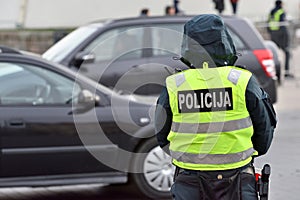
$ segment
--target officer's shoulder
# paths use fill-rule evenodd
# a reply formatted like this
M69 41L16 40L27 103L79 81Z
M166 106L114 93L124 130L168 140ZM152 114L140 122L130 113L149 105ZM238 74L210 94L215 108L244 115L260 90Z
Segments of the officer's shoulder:
M171 74L166 77L166 81L170 80L177 77L178 76L183 76L179 74L181 74L185 71L183 70L178 68L174 68L176 69L173 69Z

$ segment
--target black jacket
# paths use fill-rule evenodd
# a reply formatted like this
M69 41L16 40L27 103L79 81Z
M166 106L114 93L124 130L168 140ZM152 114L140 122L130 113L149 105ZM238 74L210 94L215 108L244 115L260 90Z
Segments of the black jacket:
M264 90L260 88L255 78L252 76L249 81L246 90L246 105L252 121L254 129L254 133L252 137L252 141L254 148L259 153L257 154L262 155L266 153L270 147L277 121L276 120L276 115L272 105L270 102L268 95ZM168 152L168 147L169 141L166 139L170 131L172 122L172 112L169 103L169 98L168 93L166 88L164 88L158 99L155 114L155 126L156 136L159 144L161 148Z

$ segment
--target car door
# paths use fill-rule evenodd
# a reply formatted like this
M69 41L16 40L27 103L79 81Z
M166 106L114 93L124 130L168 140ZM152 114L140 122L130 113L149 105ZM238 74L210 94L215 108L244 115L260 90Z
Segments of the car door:
M1 166L0 177L19 177L38 176L79 174L111 171L111 169L94 158L86 149L77 132L73 115L74 109L78 103L77 97L82 91L81 85L66 77L53 71L31 64L19 62L8 62L0 61L0 117L1 131L0 135L1 141ZM87 124L89 129L84 134L95 134L93 126L98 126L98 121L87 121L88 110L77 114L86 120L76 122ZM100 140L99 142L92 145L99 151L103 150L113 157L114 153L116 149L114 145L110 146ZM113 121L103 121L103 127L112 127ZM109 108L103 107L103 114ZM98 108L100 114L102 108Z

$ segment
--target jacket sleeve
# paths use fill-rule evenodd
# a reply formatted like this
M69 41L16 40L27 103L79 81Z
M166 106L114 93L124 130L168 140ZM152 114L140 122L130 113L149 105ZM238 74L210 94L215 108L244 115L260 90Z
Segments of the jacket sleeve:
M284 13L280 15L280 20L279 18L280 22L286 21L286 17L285 13Z
M172 114L171 109L169 103L169 98L168 93L166 88L164 88L161 93L157 101L157 103L155 113L155 130L156 136L158 143L162 149L163 148L168 154L168 150L169 142L167 139L167 137L170 131L172 122Z
M273 138L273 134L277 123L276 114L272 104L271 103L268 95L259 85L253 75L249 81L247 86L246 93L246 105L251 118L254 130L254 133L252 137L252 140L254 148L257 151L259 156L265 154L268 150L271 144Z

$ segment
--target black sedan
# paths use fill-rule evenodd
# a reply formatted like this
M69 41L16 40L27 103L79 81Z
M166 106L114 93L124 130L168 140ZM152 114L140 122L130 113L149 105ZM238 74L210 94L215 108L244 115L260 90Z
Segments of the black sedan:
M62 64L79 72L109 87L119 89L129 93L157 95L160 91L166 77L171 73L173 73L175 68L186 69L187 67L173 57L180 57L180 52L182 37L184 23L189 20L193 16L162 16L164 17L131 18L96 22L81 26L54 45L43 54L43 58ZM243 18L224 16L224 20L232 36L238 52L240 56L236 64L245 66L254 74L261 85L269 94L273 103L277 101L276 73L272 53L265 45L262 37L250 21Z
M117 91L113 91L66 68L34 56L26 55L22 52L4 47L0 47L0 153L0 187L31 186L42 186L76 184L93 183L125 183L130 182L134 183L148 196L154 198L161 198L169 196L169 190L172 182L173 168L170 163L170 158L158 147L154 134L154 129L151 121L153 107L156 97L133 95L120 95Z

